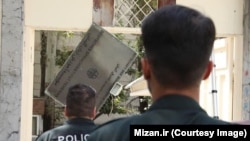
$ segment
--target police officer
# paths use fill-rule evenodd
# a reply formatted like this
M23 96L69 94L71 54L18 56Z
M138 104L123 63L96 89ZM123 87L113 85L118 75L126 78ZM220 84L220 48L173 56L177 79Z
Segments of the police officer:
M66 99L65 116L67 117L67 121L61 126L52 129L45 132L39 136L36 140L37 141L86 141L86 137L87 137L89 132L93 130L96 126L93 121L94 116L95 118L96 110L96 106L95 108L96 100L96 91L92 88L83 84L77 84L71 87L70 86Z
M156 10L143 21L141 29L142 31L142 39L145 51L145 57L141 60L144 78L147 82L149 90L152 96L153 103L149 109L140 115L137 115L112 121L101 126L92 132L88 138L88 141L130 141L130 125L135 124L218 124L231 124L229 123L209 116L202 108L199 104L199 94L201 81L208 78L213 67L213 63L210 59L215 38L215 26L212 20L208 17L193 9L179 5L169 5Z

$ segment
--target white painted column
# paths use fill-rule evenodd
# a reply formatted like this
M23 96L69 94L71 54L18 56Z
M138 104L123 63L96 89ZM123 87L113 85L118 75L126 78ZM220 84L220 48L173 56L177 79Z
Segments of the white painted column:
M21 108L21 121L20 132L21 138L20 136L20 141L31 141L32 137L32 117L33 97L33 93L34 65L34 45L35 33L33 29L25 26L24 31L24 42L23 47L22 66L22 79L21 86L22 90L21 91L22 95Z
M243 87L244 89L243 80L243 42L243 36L235 36L234 39L234 50L233 48L234 56L234 62L233 79L233 114L232 114L234 122L235 121L239 121L243 120L243 111L244 109L242 101L243 99Z
M0 141L27 141L31 140L32 114L32 101L33 73L33 47L31 42L35 43L30 39L34 38L33 31L29 29L24 30L23 13L23 0L1 0L1 11L0 15L1 19L1 30L0 65ZM24 42L25 40L30 42ZM30 36L23 36L28 35Z

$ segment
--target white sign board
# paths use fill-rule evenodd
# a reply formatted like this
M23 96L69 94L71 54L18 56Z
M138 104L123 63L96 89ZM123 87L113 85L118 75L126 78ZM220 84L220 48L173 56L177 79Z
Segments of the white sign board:
M106 100L110 94L110 91L115 83L119 80L136 59L137 55L135 51L121 42L121 41L116 38L101 27L95 24L92 24L83 39L69 57L65 63L62 68L51 83L46 89L45 93L53 98L65 106L67 92L69 87L77 83L83 83L91 86L96 89L97 93L97 110L99 110Z

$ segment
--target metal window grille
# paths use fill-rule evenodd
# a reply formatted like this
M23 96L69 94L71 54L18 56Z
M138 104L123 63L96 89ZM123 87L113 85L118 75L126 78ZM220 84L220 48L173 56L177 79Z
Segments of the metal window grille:
M114 4L114 20L113 22L114 26L123 27L137 27L141 26L141 23L144 18L145 17L156 9L157 9L158 1L156 0L116 0Z

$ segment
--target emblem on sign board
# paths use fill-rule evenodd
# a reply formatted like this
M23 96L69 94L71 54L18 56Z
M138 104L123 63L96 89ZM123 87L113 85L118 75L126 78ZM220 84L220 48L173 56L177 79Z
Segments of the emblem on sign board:
M96 79L97 78L99 74L96 68L91 68L87 70L87 74L88 78L92 79Z

